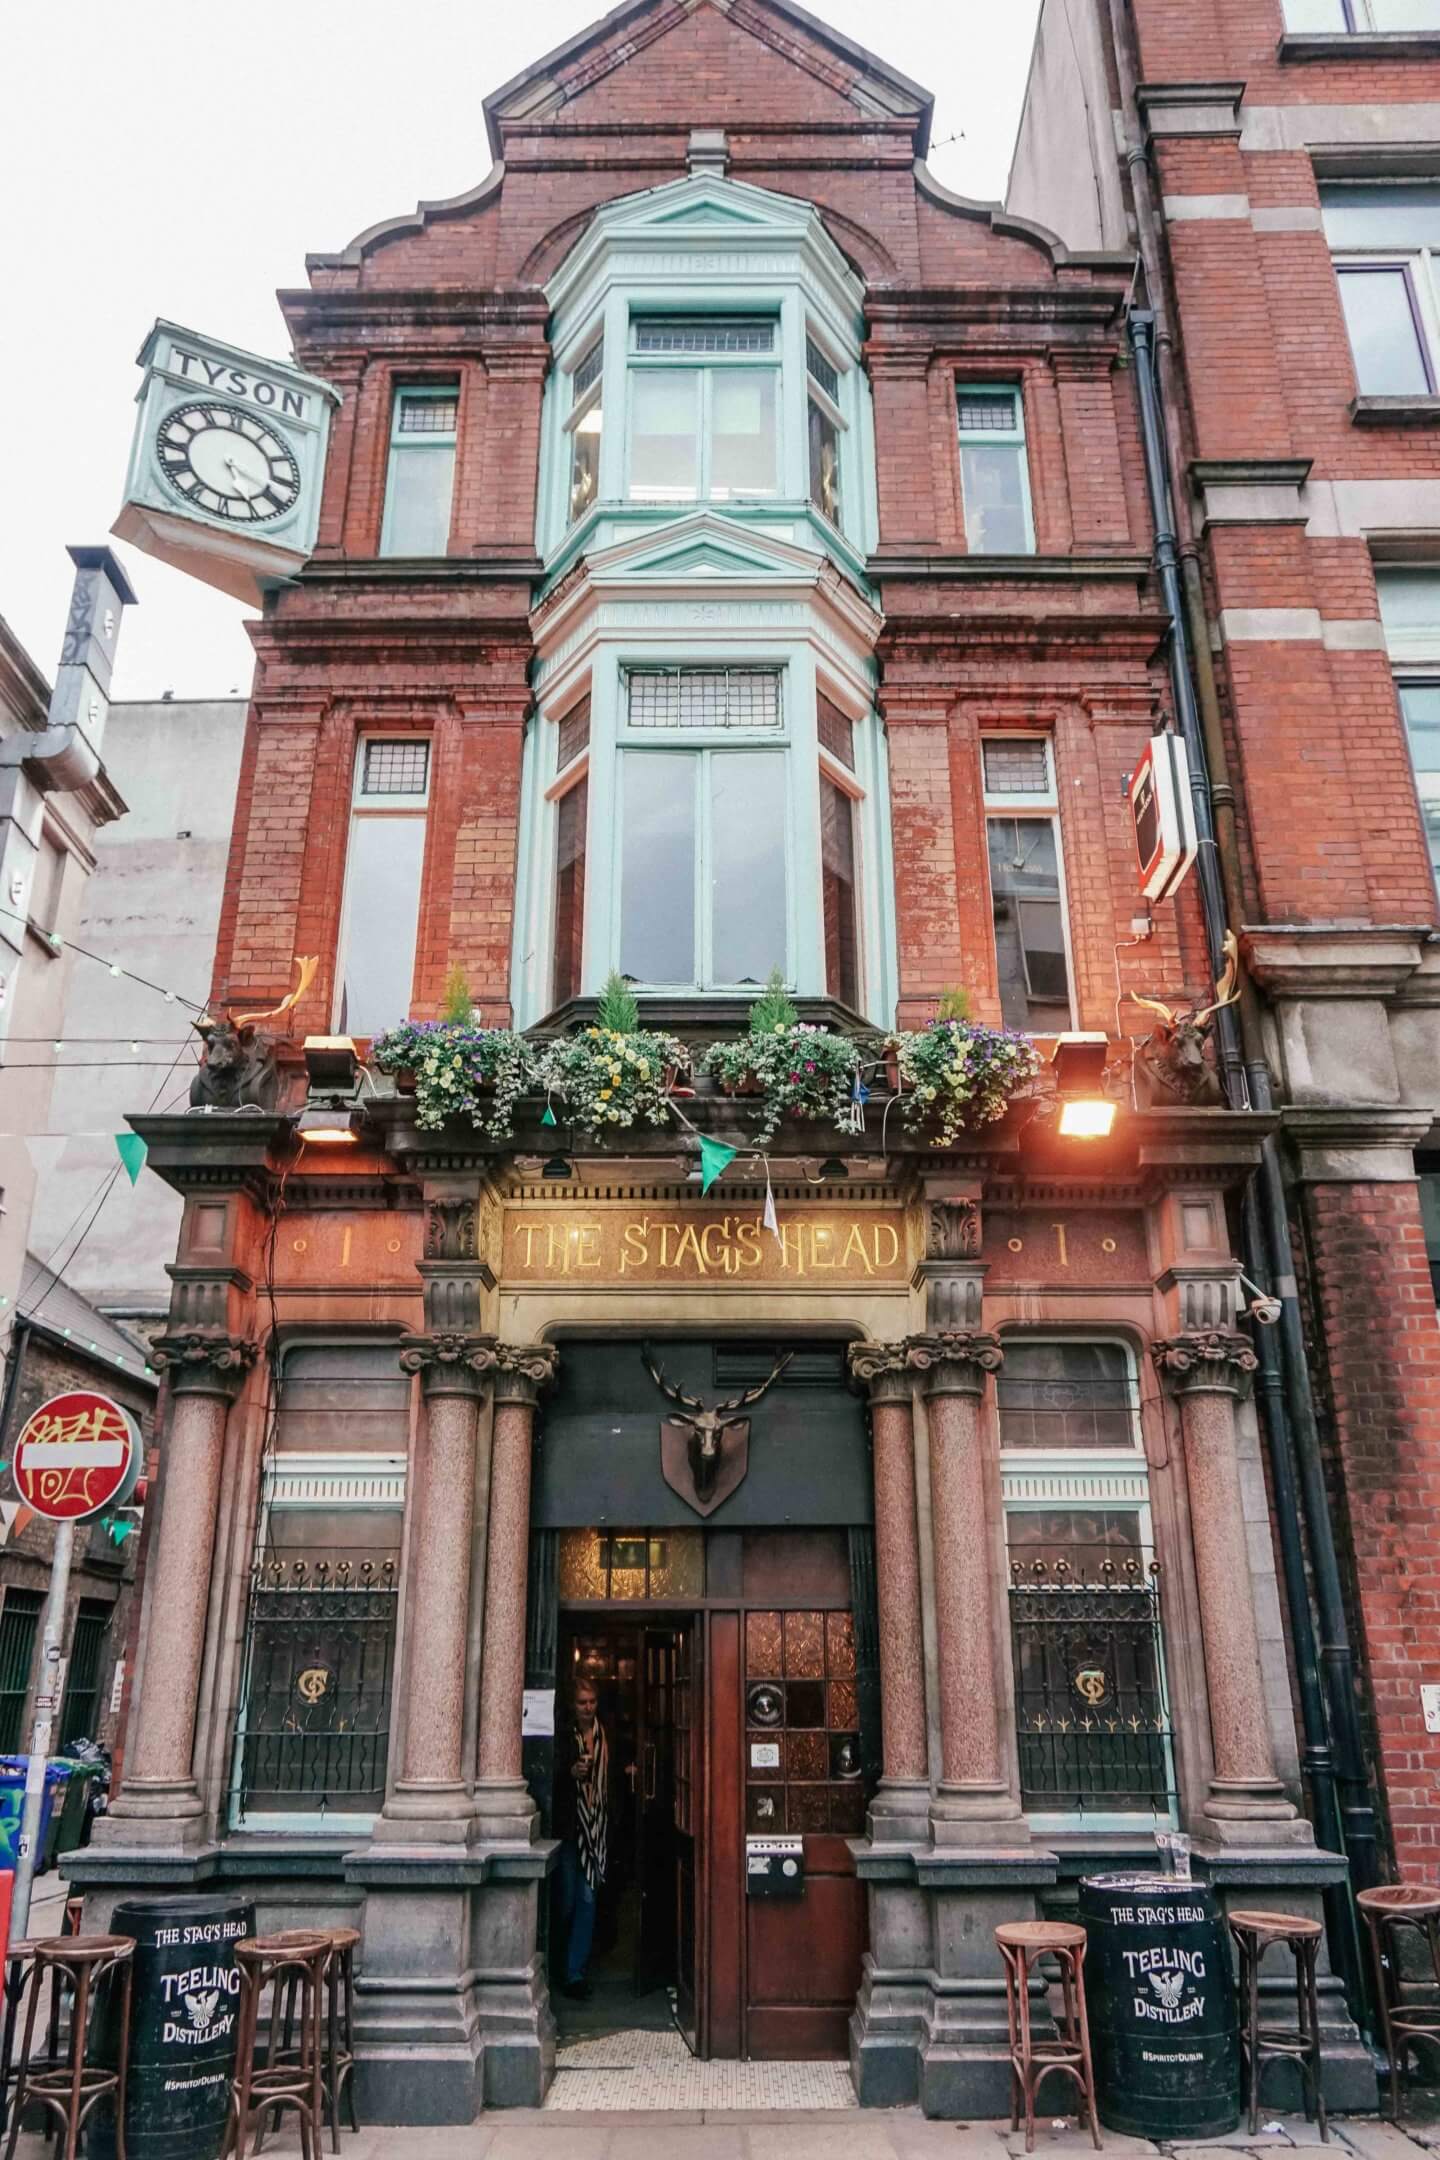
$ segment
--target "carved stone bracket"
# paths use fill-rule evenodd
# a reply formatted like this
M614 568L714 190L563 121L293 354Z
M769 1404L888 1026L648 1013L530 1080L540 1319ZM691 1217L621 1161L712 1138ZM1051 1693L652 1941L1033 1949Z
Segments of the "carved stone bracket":
M921 1375L923 1389L927 1397L956 1394L978 1396L983 1392L987 1374L998 1371L1004 1362L1000 1339L991 1332L947 1330L908 1338L906 1345L907 1362Z
M909 1402L912 1382L912 1371L908 1360L906 1342L870 1342L853 1343L847 1347L847 1363L851 1384L859 1391L868 1393L872 1405L887 1402Z
M1247 1336L1235 1329L1215 1328L1193 1330L1153 1342L1150 1350L1160 1376L1176 1395L1204 1392L1221 1392L1240 1398L1247 1394L1259 1360Z
M429 1261L457 1260L472 1261L478 1257L477 1242L478 1204L476 1197L468 1194L436 1196L427 1199L424 1257Z
M168 1373L173 1393L203 1393L232 1398L239 1392L260 1351L256 1340L229 1335L194 1332L171 1332L158 1337L151 1347L150 1362L157 1369Z

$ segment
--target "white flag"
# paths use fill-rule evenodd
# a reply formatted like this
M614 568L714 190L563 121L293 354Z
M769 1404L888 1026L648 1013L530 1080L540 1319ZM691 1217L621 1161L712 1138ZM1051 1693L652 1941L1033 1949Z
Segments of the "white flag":
M767 1171L766 1195L762 1221L763 1225L779 1242L780 1234L773 1192Z

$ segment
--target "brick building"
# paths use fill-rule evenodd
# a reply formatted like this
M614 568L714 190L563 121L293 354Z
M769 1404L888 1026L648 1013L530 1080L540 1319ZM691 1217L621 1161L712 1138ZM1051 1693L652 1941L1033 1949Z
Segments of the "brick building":
M1296 1248L1304 1264L1319 1413L1348 1611L1320 1623L1331 1649L1348 1627L1377 1778L1381 1842L1404 1875L1434 1881L1440 1829L1440 1735L1426 1730L1420 1688L1440 1671L1433 1525L1440 1426L1435 1121L1440 1101L1435 878L1440 852L1435 670L1440 659L1435 334L1427 221L1440 209L1440 12L1378 0L1258 0L1244 7L1083 4L1043 10L1009 200L1082 246L1117 245L1138 230L1165 373L1182 541L1218 750L1241 799L1228 898L1265 1011L1259 1037L1281 1107Z
M568 1694L578 1676L598 1688L613 1751L611 1864L596 1973L642 2023L673 1989L682 2030L705 2056L848 2057L864 2102L997 2113L1009 2087L993 1923L1072 1902L1086 1870L1153 1861L1155 1832L1181 1827L1222 1898L1330 1909L1343 1970L1351 1849L1318 1837L1306 1558L1283 1393L1298 1335L1293 1293L1276 1336L1242 1327L1256 1175L1278 1174L1278 1131L1320 1164L1313 1223L1379 1239L1398 1201L1408 1242L1382 1248L1393 1292L1334 1317L1332 1378L1369 1334L1392 1340L1403 1373L1434 1340L1415 1187L1379 1167L1420 1133L1417 1113L1330 1104L1295 1069L1416 1041L1414 1017L1387 1019L1401 944L1422 973L1420 925L1434 920L1415 801L1377 636L1335 584L1357 543L1335 539L1299 596L1308 541L1268 506L1301 484L1292 445L1256 478L1231 431L1206 449L1253 633L1267 610L1346 631L1288 636L1264 678L1266 741L1293 740L1292 768L1251 751L1238 692L1230 748L1258 807L1241 824L1244 872L1283 931L1249 934L1286 1096L1274 1111L1228 1019L1216 1020L1226 1088L1130 999L1213 1006L1225 954L1214 848L1148 909L1139 892L1126 777L1175 718L1206 749L1177 663L1163 488L1147 468L1143 369L1127 367L1134 260L1121 169L1096 174L1120 207L1073 245L1030 219L948 194L925 166L929 95L785 0L633 0L486 100L492 173L473 192L363 233L281 297L299 365L335 386L335 415L313 556L266 601L214 978L217 1008L267 1013L319 962L282 1025L274 1069L219 1114L138 1118L152 1164L185 1198L170 1324L154 1355L171 1380L158 1522L152 1530L123 1790L82 1870L96 1919L133 1886L245 1886L266 1920L352 1915L362 1930L361 2073L372 2120L469 2120L477 2105L536 2104L550 2081L564 1929L551 1912L556 1786L567 1774ZM802 1118L714 1089L706 1049L735 1039L758 988L778 968L801 1014L850 1046L854 1082ZM588 1095L576 1080L608 977L629 977L650 1031L673 1031L693 1054L696 1083L622 1128L610 1100L631 1101L623 1029ZM498 1081L474 1117L433 1113L476 1030L454 1015L457 970L491 1028L513 1025L543 1066L502 1112ZM941 1130L919 1086L936 1047L1020 1062L995 1119ZM1359 806L1361 767L1321 671L1364 670L1387 722L1384 815ZM1339 1978L1322 1980L1332 2096L1373 2105L1375 2083ZM351 1084L347 1042L446 1007L450 1031ZM1067 1072L1098 1048L1117 1112L1101 1137L1075 1137ZM746 1895L757 1840L787 1840L801 1899ZM1363 862L1379 923L1311 938L1308 923L1360 891ZM1362 1378L1341 1430L1357 1456L1382 1414ZM957 989L982 1033L931 1030L938 1000ZM1353 1025L1316 1026L1311 985L1349 996ZM1281 408L1249 363L1236 409ZM1372 1233L1334 1177L1361 1178Z

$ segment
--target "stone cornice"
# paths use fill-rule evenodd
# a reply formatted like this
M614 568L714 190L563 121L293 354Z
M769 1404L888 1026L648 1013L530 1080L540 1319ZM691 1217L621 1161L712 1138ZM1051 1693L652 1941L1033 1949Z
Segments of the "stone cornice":
M1311 999L1391 996L1403 987L1420 966L1423 946L1436 935L1432 925L1369 925L1354 923L1242 925L1242 949L1249 972L1270 994Z
M867 575L877 580L923 580L974 582L995 584L1049 582L1086 583L1103 580L1143 582L1150 573L1150 557L1137 552L1106 554L1075 552L1060 554L990 555L945 551L923 552L917 551L873 554L866 563Z

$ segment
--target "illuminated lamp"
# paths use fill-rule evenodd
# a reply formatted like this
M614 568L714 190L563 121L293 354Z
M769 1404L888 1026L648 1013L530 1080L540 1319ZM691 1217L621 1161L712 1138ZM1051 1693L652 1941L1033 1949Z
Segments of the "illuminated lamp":
M308 1102L297 1122L297 1134L302 1143L331 1146L356 1144L359 1139L360 1116L353 1104L343 1101L312 1101Z
M1108 1052L1108 1039L1103 1033L1069 1032L1058 1036L1051 1056L1059 1104L1059 1131L1063 1136L1087 1139L1107 1137L1113 1128L1117 1104L1102 1092L1104 1071Z

